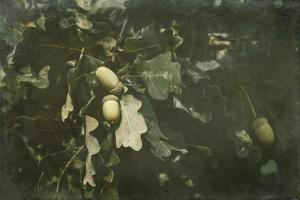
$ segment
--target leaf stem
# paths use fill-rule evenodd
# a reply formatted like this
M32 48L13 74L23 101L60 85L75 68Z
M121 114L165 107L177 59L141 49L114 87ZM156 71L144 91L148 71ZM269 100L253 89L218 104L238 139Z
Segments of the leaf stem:
M255 111L254 107L250 98L247 92L244 88L243 86L239 85L239 87L243 93L247 100L251 108L252 114L253 112L253 117L256 118L257 118L257 115Z
M43 170L38 180L37 185L37 191L39 194L40 190L40 183L44 175L44 171Z
M152 77L164 77L167 75L161 74L155 75L145 74L143 75L124 75L120 78L137 78Z
M205 146L192 144L187 144L188 147L192 147L196 149L201 151L202 153L206 153L205 154L210 156L211 154L212 156L212 152L211 149Z
M52 199L54 200L56 197L59 190L59 188L62 177L66 171L69 166L77 155L84 149L84 145L82 145L74 154L67 163L62 172L60 175L60 176L57 183L56 190L54 194Z
M140 48L139 48L129 51L123 53L133 53L144 50L153 48L160 47L161 44L156 44L152 45Z
M122 39L123 39L123 35L127 26L128 22L128 18L127 17L123 23L121 30L119 34L119 38Z
M62 49L75 51L79 52L83 51L81 49L69 47L57 45L49 44L40 44L42 45L38 45L31 47L33 48L44 47L48 47Z
M42 45L37 45L30 48L32 48L47 47L61 49L68 50L82 53L82 49L70 47L63 46L51 44L40 44ZM96 56L89 52L86 51L82 54L86 55L93 56L91 57L97 58Z
M51 157L49 156L54 156L54 155L66 152L66 150L61 150L63 151L59 151L47 154L40 158L38 162L38 167L40 167L40 163L46 158Z
M244 102L243 102L242 98L242 94L239 92L238 91L239 97L239 98L241 106L244 119L244 123L247 124L248 120L247 119L245 108Z

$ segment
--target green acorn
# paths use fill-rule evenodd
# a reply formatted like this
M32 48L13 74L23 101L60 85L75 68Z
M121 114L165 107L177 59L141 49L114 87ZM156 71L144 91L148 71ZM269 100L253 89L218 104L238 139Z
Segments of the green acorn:
M275 136L272 128L268 122L269 121L265 118L262 117L257 119L253 122L253 128L255 132L255 134L257 138L262 144L269 145L273 144L275 140Z
M100 66L96 71L96 76L97 78L104 88L105 89L111 94L113 94L118 96L124 93L124 87L117 76L113 71L108 68L104 66Z
M265 145L269 145L273 144L275 140L275 136L272 128L268 122L268 120L267 119L263 117L257 118L257 116L254 107L250 98L248 94L244 88L242 87L244 86L239 86L239 87L244 94L246 98L247 99L252 111L254 119L255 119L252 125L255 132L255 134L257 138L260 143Z
M102 101L102 112L105 120L112 124L118 123L120 119L121 115L119 101L117 96L113 95L108 95L104 97Z

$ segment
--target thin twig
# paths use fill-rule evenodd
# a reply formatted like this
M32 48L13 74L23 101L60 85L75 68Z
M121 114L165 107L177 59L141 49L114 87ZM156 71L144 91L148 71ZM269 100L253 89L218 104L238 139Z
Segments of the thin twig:
M244 118L244 122L246 125L248 121L247 118L245 110L245 106L243 100L242 102L242 97L240 92L238 93L239 95L239 97L241 105Z
M126 18L124 22L121 30L119 34L120 41L121 40L123 39L123 35L125 31L126 27L128 23L128 18Z
M67 163L62 172L58 180L55 193L54 194L52 199L54 200L56 197L59 190L60 183L63 176L69 166L77 155L84 149L84 145L82 145L75 153L70 159Z
M69 47L57 45L49 44L40 44L42 45L37 45L30 48L46 47L56 48L61 49L70 50L74 51L81 52L81 49Z
M204 151L206 151L204 152L208 154L206 155L212 155L212 150L209 148L205 146L192 144L187 144L188 147L192 147L197 149L203 152Z
M47 59L56 53L57 53L57 50L56 50L52 52L51 52L41 59L37 61L40 63L41 64Z
M221 91L221 90L216 84L214 85L207 85L210 87L215 88L220 96L224 101L225 102L228 100L226 98Z
M54 155L66 152L66 150L61 150L63 151L59 151L47 154L40 158L40 160L38 162L38 167L40 167L40 163L46 158L51 157L49 156L54 156Z
M258 118L257 117L254 107L250 98L248 94L244 88L243 86L239 85L239 87L245 96L251 108L254 118Z
M71 52L69 53L62 58L63 61L67 59L67 58L75 53L76 52Z
M29 48L49 47L52 48L63 49L73 51L80 52L81 54L82 50L83 49L81 49L70 47L63 46L50 44L40 44L42 45L37 45ZM98 57L97 57L91 53L86 51L84 51L86 52L82 54L87 55L88 55L98 59Z
M135 49L127 52L123 52L126 54L127 53L133 53L139 51L153 48L158 47L162 44L153 44L155 45L151 45L146 47Z
M43 171L40 176L37 183L37 190L38 194L40 190L40 183L42 178L44 174L44 171Z
M137 78L152 77L163 77L167 76L162 74L156 75L149 75L146 74L142 75L124 75L121 77L122 79L125 78Z

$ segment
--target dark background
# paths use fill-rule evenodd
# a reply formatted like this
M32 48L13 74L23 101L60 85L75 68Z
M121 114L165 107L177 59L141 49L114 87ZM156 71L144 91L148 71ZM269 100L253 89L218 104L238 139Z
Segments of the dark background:
M214 50L207 45L207 32L224 32L232 36L233 46L231 52L234 61L223 65L222 69L210 72L211 82L201 81L197 84L192 83L189 77L183 75L183 80L192 98L204 102L213 114L213 120L206 124L202 123L179 110L172 109L170 99L164 102L151 101L161 126L165 121L184 137L186 144L198 144L209 147L212 151L212 156L204 156L196 150L182 156L179 162L163 162L152 155L147 146L137 153L125 148L118 150L121 162L115 169L116 183L121 199L250 199L290 199L300 197L299 116L299 52L300 12L299 1L283 1L281 8L276 8L273 1L247 1L243 7L236 1L224 1L220 7L213 7L211 1L177 1L131 0L127 5L129 18L135 30L149 23L168 24L174 19L180 24L179 35L184 38L184 43L176 52L179 57L187 57L201 61L214 59ZM9 133L9 129L19 115L45 112L41 107L46 104L50 104L55 108L48 114L54 116L64 101L64 97L60 97L60 92L65 90L65 84L59 88L51 88L43 93L32 88L30 101L19 100L10 109L8 113L0 113L1 125L1 155L0 176L2 183L0 187L0 199L39 199L47 196L47 189L39 197L35 197L35 188L40 172L22 139L17 135ZM213 89L209 90L210 94L208 101L201 99L200 91L211 83L217 84L227 99L235 99L236 95L231 89L236 83L245 84L259 115L267 117L279 139L272 149L265 150L259 163L254 163L238 158L235 153L233 142L227 135L228 129L239 124L240 120L233 118L229 119L223 111L223 101ZM32 135L39 142L46 139L47 153L58 149L56 141L70 137L65 135L77 135L78 129L68 130L61 128L65 125L54 120L42 122L32 125L22 120L24 134ZM261 177L259 169L269 159L276 160L280 173L267 177ZM11 1L0 1L1 13L5 9L10 11L9 19L13 21L27 15L17 10ZM37 38L42 40L39 32L29 30L24 33L25 43L18 46L19 51L26 47L26 41L39 42ZM66 40L70 35L63 35L53 29L46 33L42 33L46 38L50 33L50 40ZM162 172L169 174L170 180L161 187L157 175ZM182 174L194 181L194 187L186 187ZM16 68L28 59L18 55ZM251 40L258 41L258 48L251 48L249 44ZM66 194L65 199L82 199L78 196ZM56 10L55 3L45 11L50 13ZM42 133L31 127L50 129ZM6 52L1 50L0 55L5 58ZM12 49L2 44L3 49ZM31 55L30 48L25 53ZM64 191L69 189L63 187L62 196ZM233 115L238 111L232 110ZM248 115L245 119L250 120Z

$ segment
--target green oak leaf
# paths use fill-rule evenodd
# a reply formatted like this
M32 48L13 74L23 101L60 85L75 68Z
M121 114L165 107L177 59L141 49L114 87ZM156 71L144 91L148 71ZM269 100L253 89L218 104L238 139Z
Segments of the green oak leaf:
M112 183L113 180L115 175L113 170L110 170L107 175L104 176L103 179L105 181L108 183Z
M151 104L149 100L146 96L142 96L141 101L142 99L143 105L141 109L141 112L143 115L146 123L148 127L147 133L145 134L145 138L149 141L152 146L151 150L154 155L162 159L165 157L169 157L171 155L171 151L169 147L166 145L164 140L167 140L167 138L163 133L160 128L158 123L157 118L152 108Z
M124 44L123 48L126 53L134 53L141 54L149 58L151 58L161 53L168 51L174 52L178 47L180 47L183 42L183 38L178 35L176 30L171 27L167 28L161 28L155 24L150 25L141 29L141 31L133 36L126 38Z
M165 100L168 98L169 94L173 92L177 94L181 94L181 89L183 85L180 72L181 70L181 65L177 62L171 62L171 53L167 52L156 57L152 59L144 61L142 64L137 67L137 72L142 78L147 88L148 92L152 98L159 100Z
M115 47L117 43L116 39L115 39L111 37L104 37L106 38L102 38L99 42L98 40L98 44L102 46L106 56L111 56L113 55L112 51L114 47Z
M120 159L118 155L115 151L112 151L111 155L107 163L106 162L106 167L109 167L117 165L120 163Z
M125 38L124 47L123 45L124 52L130 53L134 53L146 55L154 55L161 51L161 46L159 38L160 36L159 29L154 25L150 25L142 29L140 33L134 36Z
M168 141L163 141L165 145L167 145L170 150L180 152L178 153L184 154L188 153L187 147L184 136L183 137L182 132L178 131L179 130L174 129L170 123L166 121L160 121L161 126L160 127L163 132L164 132L168 139Z
M199 120L204 123L207 123L211 121L212 119L212 113L208 111L203 110L202 112L197 111L197 108L194 107L197 107L191 104L193 103L189 102L186 102L188 103L184 104L180 97L178 97L174 96L173 99L174 108L176 108L180 109L184 111L194 118Z
M78 7L82 8L82 9L90 12L93 13L97 12L99 10L105 10L113 8L116 9L123 9L125 8L124 5L125 0L99 0L95 1L91 0L74 0L76 3Z

